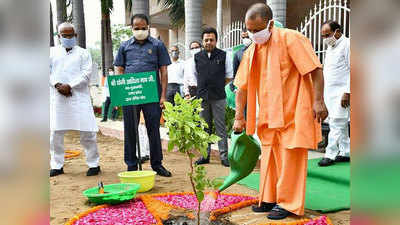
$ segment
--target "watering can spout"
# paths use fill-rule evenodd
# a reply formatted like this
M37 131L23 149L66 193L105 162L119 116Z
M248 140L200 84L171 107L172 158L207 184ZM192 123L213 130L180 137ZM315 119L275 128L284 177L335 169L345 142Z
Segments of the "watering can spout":
M230 164L230 174L225 179L223 185L219 187L218 191L220 192L224 190L250 174L256 166L261 150L259 142L254 138L245 134L245 132L240 133L232 133L231 138L231 145L228 153L228 157Z

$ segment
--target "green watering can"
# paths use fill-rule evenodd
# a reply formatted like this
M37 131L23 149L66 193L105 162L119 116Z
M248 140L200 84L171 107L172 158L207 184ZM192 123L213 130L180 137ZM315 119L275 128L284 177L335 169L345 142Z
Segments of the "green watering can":
M246 177L252 172L256 165L258 160L261 153L261 148L259 143L256 139L251 136L247 136L245 132L239 133L232 132L231 139L232 144L229 149L228 157L230 164L230 174L226 178L222 186L220 186L218 192L220 192L224 190L233 184Z

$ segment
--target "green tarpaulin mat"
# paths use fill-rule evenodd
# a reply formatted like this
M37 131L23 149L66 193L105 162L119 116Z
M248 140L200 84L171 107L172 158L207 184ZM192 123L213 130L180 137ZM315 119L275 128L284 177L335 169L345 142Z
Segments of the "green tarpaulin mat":
M307 209L320 211L324 213L329 212L334 212L336 211L350 209L350 163L337 163L334 165L327 167L319 167L318 164L320 158L316 159L312 159L308 161L308 171L306 187L306 197L305 208ZM253 173L238 182L240 184L254 190L259 190L259 173Z

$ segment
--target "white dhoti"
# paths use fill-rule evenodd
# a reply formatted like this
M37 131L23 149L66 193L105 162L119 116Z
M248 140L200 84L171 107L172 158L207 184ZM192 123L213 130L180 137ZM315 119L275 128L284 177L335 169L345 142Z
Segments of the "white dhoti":
M324 66L324 98L329 114L329 123L330 131L328 137L328 145L326 148L325 158L329 158L334 160L336 156L350 156L350 145L349 128L350 110L341 106L341 102L342 98L345 93L350 93L350 40L343 36L337 40L335 45L327 48Z
M68 53L62 46L57 46L50 49L50 144L50 153L51 157L50 162L51 169L59 169L63 167L64 163L64 135L66 131L73 130L80 131L80 142L85 151L89 168L97 167L99 163L99 155L96 142L96 137L98 129L90 97L89 85L92 69L92 61L89 52L85 49L75 46ZM68 84L71 88L72 96L66 97L58 92L55 87L56 83Z
M333 160L335 159L335 157L339 155L342 156L350 157L350 146L349 127L348 118L330 118L329 121L330 131L328 137L328 145L326 148L325 158L329 158Z
M60 130L56 131L50 131L50 150L51 158L50 163L51 169L61 169L64 164L64 136L67 131ZM98 166L99 162L99 155L96 140L97 133L95 132L80 131L80 142L85 151L86 159L87 164L89 168L93 168Z

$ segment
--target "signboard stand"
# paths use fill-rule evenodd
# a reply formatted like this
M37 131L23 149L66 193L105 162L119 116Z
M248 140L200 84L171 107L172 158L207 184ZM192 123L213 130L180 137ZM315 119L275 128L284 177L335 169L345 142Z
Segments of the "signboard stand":
M109 76L107 80L110 93L111 101L114 105L123 106L134 106L133 111L134 127L136 135L136 141L138 160L139 170L142 171L140 144L138 128L139 122L136 105L159 102L158 91L157 79L156 78L157 74L154 70L150 72L132 73L119 75Z
M138 121L139 121L137 117L137 109L136 105L133 109L134 119L134 125L136 136L136 141L137 151L138 159L139 171L142 171L142 164L141 159L140 144L138 128Z

